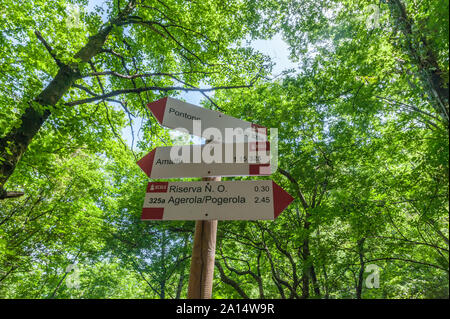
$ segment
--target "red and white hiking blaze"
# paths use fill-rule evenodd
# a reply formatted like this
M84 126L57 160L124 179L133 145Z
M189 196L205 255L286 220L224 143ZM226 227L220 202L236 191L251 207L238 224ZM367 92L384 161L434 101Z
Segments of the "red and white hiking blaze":
M271 146L276 150L276 144L272 145L267 140L267 129L258 125L228 116L224 114L168 97L151 103L147 105L159 123L164 126L204 138L210 142L203 145L193 145L162 147L155 148L137 163L149 178L172 178L270 175L277 165L272 165ZM292 196L271 180L246 181L161 182L149 182L143 207L141 220L274 220L293 200ZM207 128L202 132L201 127Z
M267 129L263 127L210 110L167 97L147 105L159 123L163 126L206 139L207 143L203 145L195 145L160 147L153 150L136 163L151 178L204 177L205 181L191 182L149 182L143 206L141 220L197 220L196 224L188 289L188 298L211 298L217 224L217 220L274 220L295 199L272 180L244 181L220 181L221 176L270 175L276 169L277 159L271 152L271 146L267 139ZM203 247L209 248L205 258ZM277 147L276 141L272 146L275 151ZM235 312L233 308L226 310Z

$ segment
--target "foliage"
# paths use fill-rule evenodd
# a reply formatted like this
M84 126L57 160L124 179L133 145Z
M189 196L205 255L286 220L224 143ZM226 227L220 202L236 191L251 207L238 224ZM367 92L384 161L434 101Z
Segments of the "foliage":
M13 160L13 173L5 178L5 188L24 192L25 196L0 200L0 297L5 298L186 298L194 222L140 222L146 177L134 162L155 147L174 142L168 131L156 124L144 104L163 96L191 90L204 95L203 106L222 110L226 114L279 130L279 170L271 177L296 199L275 221L242 222L238 221L219 222L213 298L448 298L449 267L448 246L449 155L448 116L448 1L308 1L261 0L253 1L110 1L90 11L87 1L0 1L0 165L6 167ZM270 78L270 59L245 44L251 38L268 38L281 32L298 67L277 78ZM49 87L58 91L59 77L71 74L58 100L48 104L37 98ZM78 54L104 29L109 34L86 62ZM26 144L13 138L31 126L38 122L36 132ZM68 23L70 2L80 5L80 24ZM379 289L368 286L370 264L379 268ZM74 275L69 266L76 265L79 279L78 289L69 287ZM374 6L378 9L377 23L372 23ZM212 95L202 88L220 88Z

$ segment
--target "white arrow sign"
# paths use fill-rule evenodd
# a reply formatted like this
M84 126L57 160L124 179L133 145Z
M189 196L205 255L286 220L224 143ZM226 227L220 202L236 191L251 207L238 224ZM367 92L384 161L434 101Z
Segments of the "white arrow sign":
M148 184L141 220L273 220L293 201L293 197L271 180L260 180L258 181L217 181L181 182L152 182Z
M214 140L218 142L228 143L260 140L261 141L267 141L267 129L261 126L229 116L217 111L207 109L169 97L147 104L147 106L151 111L160 124L168 128L181 130L195 136L203 137L208 140ZM195 126L195 121L199 121L200 127ZM218 134L222 138L215 138ZM215 134L214 138L210 137ZM244 134L247 136L245 139Z
M250 142L248 143L237 143L231 144L219 143L211 143L204 145L194 145L163 147L159 147L154 149L140 160L137 163L149 178L155 179L160 178L175 178L221 176L249 176L268 175L272 174L270 162L270 146L269 142Z

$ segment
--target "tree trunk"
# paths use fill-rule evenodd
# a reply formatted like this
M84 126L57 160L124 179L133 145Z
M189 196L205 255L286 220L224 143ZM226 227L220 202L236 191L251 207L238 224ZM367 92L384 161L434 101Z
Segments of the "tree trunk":
M32 140L51 113L49 109L38 110L34 103L36 103L43 107L54 106L67 91L73 83L76 78L76 72L68 67L61 67L56 76L34 101L30 102L28 108L26 108L20 119L20 126L12 129L6 136L0 139L0 157L4 159L1 163L0 168L0 199L5 198L6 194L3 186L12 174L18 162L28 147Z
M182 261L180 275L177 287L176 295L175 299L180 299L183 288L185 276L185 271L184 264ZM186 251L188 244L189 236L186 235L184 239L184 246L183 250L182 259L183 261L186 257Z
M60 100L63 96L80 76L78 63L74 63L70 65L64 65L58 61L59 69L55 77L39 95L34 100L29 102L29 107L27 107L21 117L20 126L13 129L2 138L0 140L0 159L3 158L0 162L0 199L7 198L7 193L4 188L5 184L14 171L17 164L27 149L32 140L51 113L48 107L54 107ZM101 52L102 47L114 25L121 21L132 12L135 6L135 1L130 1L127 6L118 17L112 19L93 36L90 37L86 45L77 52L74 57L82 63L89 62L96 55ZM44 110L39 110L42 106Z
M442 119L448 130L449 120L449 88L446 86L442 77L443 72L440 68L435 55L431 49L423 35L417 35L413 34L413 21L407 15L406 9L403 3L399 0L393 0L388 2L389 7L392 19L395 21L397 26L400 30L404 37L405 43L404 49L411 59L411 63L415 64L419 72L419 77L425 87L428 91L432 103L431 103L436 112ZM425 53L421 53L417 50L421 47L425 48ZM417 43L413 43L414 36L418 39Z
M265 299L264 289L263 282L261 277L260 262L261 255L261 251L259 251L257 259L257 275L256 279L258 284L259 296L260 299Z
M316 297L320 297L321 296L320 289L317 279L316 272L315 274L315 269L313 265L312 264L310 268L311 274L311 278L315 295Z
M183 289L184 280L185 276L184 267L182 267L182 268L179 279L176 292L176 295L175 299L179 299L181 298L181 294Z
M309 223L310 213L306 210L304 226L304 230L306 233L304 241L303 239L302 250L303 267L302 282L302 299L306 299L310 296L309 292L310 286L310 278L312 271L312 266L310 258L309 239L310 221Z
M365 238L363 238L358 241L358 251L360 263L360 268L359 272L358 281L356 289L356 296L357 300L362 298L362 293L363 281L365 264L364 261L364 246Z

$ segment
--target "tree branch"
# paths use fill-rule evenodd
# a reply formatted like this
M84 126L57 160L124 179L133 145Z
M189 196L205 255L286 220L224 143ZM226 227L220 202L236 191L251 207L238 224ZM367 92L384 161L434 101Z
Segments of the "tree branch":
M39 31L35 30L35 34L38 39L42 42L44 46L47 50L58 66L59 67L63 67L64 65L56 56L53 51L53 49L47 42L43 37Z
M242 298L246 299L250 299L248 295L244 292L237 282L233 280L225 274L225 273L219 261L215 260L215 265L219 271L222 282L229 285L235 289L239 294Z
M388 261L401 261L419 264L431 267L442 270L448 273L449 271L450 270L437 265L418 261L409 259L394 257L385 257L383 258L378 258L364 261L367 263L375 261L379 261L383 260Z
M279 167L278 169L281 174L288 178L295 187L297 191L297 194L301 202L303 207L305 210L309 208L309 205L306 200L304 196L299 187L298 183L292 175L288 172Z
M130 89L124 89L111 91L111 92L93 97L66 103L65 105L69 106L73 106L88 103L94 102L100 100L104 100L108 98L123 94L136 94L149 91L160 91L164 92L173 91L199 92L210 92L218 90L231 89L248 88L253 86L253 83L248 85L228 86L223 86L208 88L200 89L202 88L194 88L178 87L174 86L170 87L163 87L155 86L145 87Z

